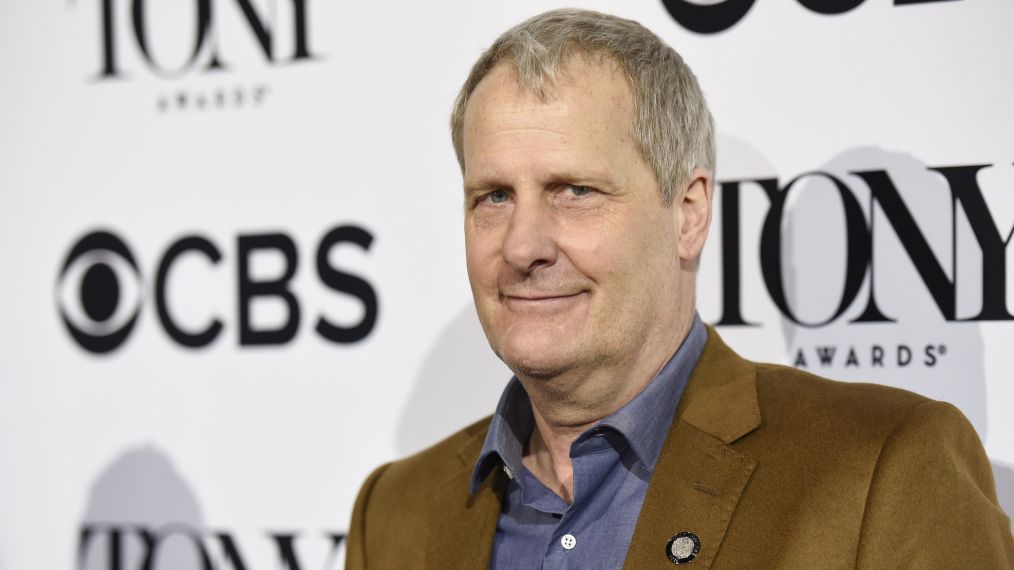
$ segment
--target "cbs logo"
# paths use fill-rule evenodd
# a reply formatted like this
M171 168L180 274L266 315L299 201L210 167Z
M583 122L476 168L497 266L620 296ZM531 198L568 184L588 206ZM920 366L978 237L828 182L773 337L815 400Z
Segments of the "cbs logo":
M112 232L101 230L91 232L79 239L68 252L58 274L56 301L61 320L73 340L86 351L97 354L112 352L124 343L136 326L143 302L143 279L136 257L124 240ZM283 345L295 338L304 310L289 284L297 270L299 258L295 241L285 233L241 234L236 239L236 284L238 303L236 322L240 346ZM338 322L322 314L317 317L315 332L328 341L341 344L355 343L365 339L375 327L379 310L376 290L369 281L358 275L341 269L332 258L332 252L348 245L368 252L374 235L359 226L343 225L329 230L318 243L315 257L317 278L324 287L352 298L362 306L362 316L354 323ZM184 326L175 317L168 289L170 271L179 260L196 254L212 265L222 264L223 256L217 244L202 236L189 235L173 241L160 257L156 268L152 294L159 323L171 340L184 347L199 348L212 344L226 326L218 316L209 317L202 327ZM271 327L255 326L251 308L254 302L269 299L282 308L281 322ZM254 276L251 258L263 252L272 252L282 263L281 274L267 278Z

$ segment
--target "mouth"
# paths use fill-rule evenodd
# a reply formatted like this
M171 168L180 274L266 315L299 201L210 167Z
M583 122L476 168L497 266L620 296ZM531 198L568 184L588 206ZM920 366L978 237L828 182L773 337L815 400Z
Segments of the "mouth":
M501 301L509 306L521 308L530 307L530 308L543 307L547 308L566 304L571 301L576 300L588 292L583 290L572 293L520 293L514 294L500 293Z

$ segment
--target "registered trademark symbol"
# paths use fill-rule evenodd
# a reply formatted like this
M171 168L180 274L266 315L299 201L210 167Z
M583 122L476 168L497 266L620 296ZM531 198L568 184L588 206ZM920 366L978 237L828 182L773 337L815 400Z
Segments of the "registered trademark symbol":
M945 355L946 353L946 346L944 345L939 345L938 348L938 354L941 355Z

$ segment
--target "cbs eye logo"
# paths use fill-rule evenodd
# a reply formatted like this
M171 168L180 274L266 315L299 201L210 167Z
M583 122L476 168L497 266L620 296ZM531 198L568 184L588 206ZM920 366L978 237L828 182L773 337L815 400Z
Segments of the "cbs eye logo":
M140 273L134 256L124 242L112 234L104 231L95 231L84 236L69 252L61 268L58 281L57 302L62 321L70 334L79 345L90 352L101 354L114 350L124 342L135 326L140 313Z

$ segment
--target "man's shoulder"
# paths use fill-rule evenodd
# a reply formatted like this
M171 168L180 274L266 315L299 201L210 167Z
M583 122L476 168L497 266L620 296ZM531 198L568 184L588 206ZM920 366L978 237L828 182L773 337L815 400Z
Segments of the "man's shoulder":
M931 433L954 430L975 432L964 415L951 404L931 399L913 392L880 384L832 380L798 369L780 365L757 363L757 394L766 430L784 434L800 433L814 439L839 442L848 447L865 447L881 448L887 440L913 425L920 424Z
M874 417L890 416L932 401L928 398L910 391L875 383L833 380L797 368L767 363L756 363L758 395L764 405L787 403L801 413L811 410L815 411Z
M949 407L946 416L961 416L956 408L909 391L878 384L831 380L798 368L744 359L725 343L714 329L709 329L709 339L687 390L689 400L683 408L691 423L729 441L747 433L753 433L749 439L771 442L796 441L801 438L851 441L849 445L862 444L877 446L908 416L918 409L929 408L931 413Z
M491 415L469 425L427 448L404 458L391 462L383 467L383 484L395 488L410 483L414 485L424 483L432 485L444 483L449 479L460 478L471 473L474 461L480 450L491 421Z
M461 430L428 448L405 458L380 466L364 482L357 497L348 536L347 568L365 568L369 559L369 567L384 568L400 567L404 561L404 551L391 545L423 545L429 540L431 528L447 524L448 513L468 503L469 491L468 482L475 456L481 447L491 419L485 418Z

